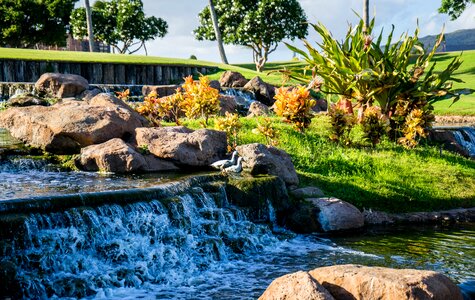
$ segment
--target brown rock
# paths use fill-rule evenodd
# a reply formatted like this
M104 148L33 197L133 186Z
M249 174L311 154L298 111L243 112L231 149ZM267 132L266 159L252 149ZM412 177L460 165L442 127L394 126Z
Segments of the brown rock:
M229 71L225 71L221 76L219 82L222 87L228 87L233 88L242 87L246 85L248 81L243 75L237 72Z
M238 146L237 149L239 155L243 157L243 166L245 169L249 169L252 175L263 174L275 175L283 179L287 186L297 186L299 182L294 166L289 155L284 151L274 147L268 147L262 144L254 143L255 144L250 144Z
M35 84L35 89L41 94L48 94L54 97L60 98L75 97L79 95L89 87L88 81L81 76L73 74L49 73L44 73L38 80Z
M369 299L392 300L408 299L459 300L463 299L460 289L447 277L437 272L420 270L406 269L394 269L378 267L370 267L355 265L337 265L335 266L325 267L314 269L308 273L326 288L335 299L340 299L344 300L348 299Z
M274 280L258 300L334 300L333 296L319 283L306 272L300 271L292 274L285 275Z
M253 101L255 102L252 102L249 108L248 115L249 118L261 116L266 116L270 115L270 110L268 106L258 101Z
M254 93L256 100L268 106L270 106L275 102L274 98L275 94L275 87L271 85L266 83L258 76L256 76L247 83L243 88L244 91L248 91Z
M102 93L102 90L98 88L94 87L90 87L90 89L83 91L79 96L78 94L77 98L84 101L89 101L96 96Z
M151 92L155 92L160 97L162 97L172 95L177 91L175 90L181 86L179 85L157 85L159 86L144 85L142 88L142 92L143 96L148 96Z
M311 198L305 200L312 204L319 209L318 220L324 232L325 231L335 231L359 228L364 226L364 216L356 207L346 202L336 198Z
M118 138L114 138L104 143L96 145L92 145L82 149L81 152L79 162L82 169L86 171L98 171L122 173L132 172L136 172L144 169L146 162L143 156L122 140Z
M219 96L220 106L220 110L219 115L220 115L224 116L226 112L231 113L236 113L237 111L237 104L235 100L235 97L233 96L224 95L220 94Z
M219 81L220 80L211 80L209 84L209 86L213 88L219 90L217 91L221 91L221 85Z
M165 160L159 158L151 154L147 154L149 155L144 155L144 158L146 162L146 164L143 169L143 171L150 172L174 171L179 170L179 168L172 162Z
M429 132L429 136L428 138L431 142L439 144L445 149L459 154L466 157L470 157L469 151L462 146L456 139L452 130L440 129L433 128Z
M144 126L144 119L136 113L127 108L125 104L115 105L103 99L105 103L93 102L98 105L91 105L82 101L64 101L48 107L38 106L15 108L10 108L0 113L0 127L7 128L12 136L24 142L30 146L42 149L57 154L64 154L79 153L80 149L89 145L102 143L114 138L126 138L133 135L136 128Z
M223 157L226 152L227 148L226 136L224 132L206 129L202 129L194 131L185 127L179 126L175 127L143 128L136 128L136 142L138 146L147 145L149 152L160 158L172 161L178 165L186 167L202 167L207 166Z

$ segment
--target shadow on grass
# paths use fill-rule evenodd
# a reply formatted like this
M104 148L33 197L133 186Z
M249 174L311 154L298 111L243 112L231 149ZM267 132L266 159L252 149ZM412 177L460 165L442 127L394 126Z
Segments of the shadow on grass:
M332 196L351 203L360 209L371 209L397 213L421 211L430 211L443 210L461 207L475 207L475 199L471 198L463 198L455 196L449 199L442 199L431 196L430 194L419 189L410 187L410 185L401 186L400 182L387 181L385 186L394 191L393 195L388 195L384 196L379 193L361 188L352 183L333 179L315 174L304 173L300 172L299 176L302 186L317 186L323 190L327 196Z

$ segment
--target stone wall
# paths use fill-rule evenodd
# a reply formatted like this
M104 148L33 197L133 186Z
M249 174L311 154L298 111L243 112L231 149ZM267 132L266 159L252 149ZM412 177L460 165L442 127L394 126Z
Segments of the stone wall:
M198 66L160 65L124 64L100 63L57 62L49 61L40 61L8 60L4 59L0 61L0 82L36 82L39 77L44 73L50 72L76 74L80 75L87 79L90 84L109 84L132 85L158 85L175 83L182 80L183 77L194 74L207 74L211 72L213 68Z

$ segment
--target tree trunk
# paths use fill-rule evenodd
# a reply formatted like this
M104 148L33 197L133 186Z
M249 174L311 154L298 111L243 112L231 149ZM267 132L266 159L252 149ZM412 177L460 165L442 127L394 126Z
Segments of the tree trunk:
M89 48L90 52L94 52L95 50L94 38L93 29L92 17L92 13L90 5L89 0L85 0L85 4L86 16L87 27L89 43Z
M367 34L367 30L369 26L369 0L363 0L363 17L364 27L363 31L366 35Z
M222 63L227 64L229 64L228 63L224 49L223 44L221 33L218 24L218 20L214 5L212 1L213 0L209 0L209 4L211 16L212 21L215 33L219 51L221 58Z

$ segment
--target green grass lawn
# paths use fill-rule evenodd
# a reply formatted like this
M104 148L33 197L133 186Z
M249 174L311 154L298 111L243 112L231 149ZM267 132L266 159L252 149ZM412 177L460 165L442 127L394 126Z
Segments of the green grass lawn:
M320 115L313 119L312 124L305 134L300 134L276 117L272 118L274 126L280 131L280 142L278 147L290 154L300 177L302 186L314 185L323 189L326 195L336 197L354 204L361 209L376 209L394 212L425 211L475 206L475 161L444 151L440 154L438 147L423 145L413 150L407 150L388 141L383 142L375 148L367 147L342 147L328 140L329 118ZM258 119L241 118L243 126L239 135L239 143L244 144L256 142L265 143L265 138L250 131L257 126ZM199 121L186 121L184 125L194 128L199 128ZM212 122L209 127L213 128Z

